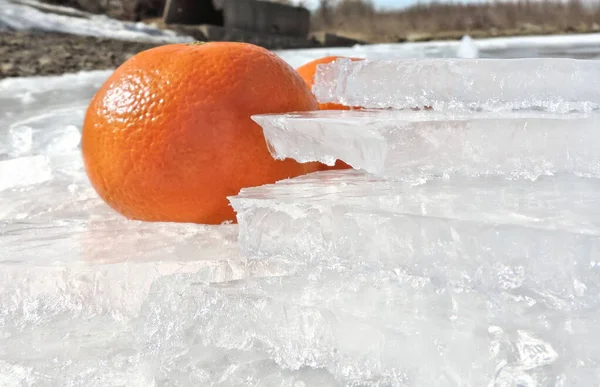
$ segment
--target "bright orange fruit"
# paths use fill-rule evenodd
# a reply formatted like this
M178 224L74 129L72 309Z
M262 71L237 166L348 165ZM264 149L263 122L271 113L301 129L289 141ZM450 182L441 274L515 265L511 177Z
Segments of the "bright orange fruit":
M311 89L314 84L314 78L316 71L317 65L329 63L341 58L348 59L355 61L360 61L365 59L360 58L337 56L327 56L309 62L297 68L296 70ZM362 109L358 106L352 108L344 105L332 103L319 104L319 110L339 110ZM424 110L433 110L431 106L424 106ZM413 110L420 110L419 106L410 109Z
M127 61L115 71L92 99L85 117L82 136L82 155L89 179L101 198L114 209L129 218L147 221L166 221L217 224L227 221L235 221L235 214L226 197L237 194L241 188L261 185L323 169L320 163L299 163L293 160L275 160L268 151L262 130L249 116L256 114L318 110L318 105L310 90L296 71L279 57L265 49L249 44L225 42L213 42L197 44L171 44L141 52Z
M359 61L364 59L358 58L350 58L339 56L329 56L320 58L307 63L297 68L296 70L309 87L312 88L317 67L317 65L322 64L326 64L334 61L341 58L348 59L355 61ZM339 104L333 103L326 103L322 104L319 104L319 110L350 110L351 108L347 106Z

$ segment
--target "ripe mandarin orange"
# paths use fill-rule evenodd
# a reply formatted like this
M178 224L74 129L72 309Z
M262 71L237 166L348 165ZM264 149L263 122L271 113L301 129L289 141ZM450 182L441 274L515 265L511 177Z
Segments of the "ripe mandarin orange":
M348 59L355 61L359 61L364 59L358 58L350 58L339 56L328 56L326 57L320 58L307 63L297 68L296 70L311 89L314 83L314 77L317 69L317 65L322 64L326 64L334 61L341 58ZM350 110L351 108L347 106L339 104L333 103L326 103L322 104L319 104L319 110Z
M267 50L250 44L225 42L212 42L197 44L171 44L147 50L136 55L119 67L93 97L85 117L82 135L82 153L86 171L93 186L103 200L114 209L130 219L215 224L235 220L235 214L226 197L237 194L241 188L261 185L319 170L324 166L319 163L299 163L293 160L275 160L269 153L262 130L250 117L254 114L317 110L318 106L310 90L296 71L280 58Z

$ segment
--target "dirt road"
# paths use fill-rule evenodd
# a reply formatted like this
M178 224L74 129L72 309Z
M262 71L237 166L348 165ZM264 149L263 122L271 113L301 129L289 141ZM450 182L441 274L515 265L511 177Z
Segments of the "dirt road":
M133 55L141 51L159 45L154 43L143 43L52 33L40 33L0 32L0 79L8 77L42 75L54 75L85 70L106 69L115 68Z

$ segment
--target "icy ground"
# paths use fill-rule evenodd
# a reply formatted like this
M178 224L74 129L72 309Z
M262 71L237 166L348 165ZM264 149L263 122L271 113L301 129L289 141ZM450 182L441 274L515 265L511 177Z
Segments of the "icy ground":
M72 34L136 41L145 41L171 43L194 41L191 37L177 35L175 32L161 29L144 23L124 22L101 15L97 15L65 7L51 5L42 3L36 0L0 0L0 30L19 31L58 32Z
M331 162L340 157L360 170L313 174L267 186L246 189L230 200L239 215L239 225L214 226L131 222L110 210L96 195L83 172L79 147L81 123L88 101L111 72L101 71L40 78L19 78L0 80L0 387L8 386L529 386L592 386L600 384L599 302L600 214L600 157L598 150L600 62L565 60L488 61L427 59L423 60L340 63L321 67L315 91L322 100L355 103L387 110L257 116L275 156ZM515 56L524 50L535 55L595 56L598 36L584 36L368 46L348 49L283 51L279 54L294 65L329 53L378 59L409 58ZM416 104L433 104L434 111L399 110Z

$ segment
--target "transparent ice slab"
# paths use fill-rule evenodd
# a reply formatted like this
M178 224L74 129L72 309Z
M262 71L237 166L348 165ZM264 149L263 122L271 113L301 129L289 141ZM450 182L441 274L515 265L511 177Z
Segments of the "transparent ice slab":
M370 111L328 111L252 116L261 125L273 156L278 159L293 158L302 162L320 161L332 166L338 158L357 168L376 174L415 183L421 183L435 176L459 174L471 176L502 175L512 179L517 178L535 179L540 176L558 173L572 173L580 175L600 177L600 155L595 144L600 138L600 113L559 115L539 112L499 113L453 113L430 111Z
M593 371L598 364L600 353L598 343L585 337L598 329L598 303L576 306L567 302L556 303L550 295L537 295L536 300L519 290L492 294L461 288L445 287L428 278L411 276L400 270L391 271L347 270L338 268L312 271L303 275L253 279L210 285L187 280L185 285L172 281L170 286L162 286L146 304L142 313L143 321L151 321L152 325L140 330L140 341L146 343L144 358L151 364L162 365L162 379L187 371L190 376L203 373L190 365L206 362L206 347L224 350L238 350L267 355L284 369L292 371L321 371L331 375L340 385L378 386L399 385L403 386L518 385L534 386L546 381L564 380L572 386L579 377L592 384L600 381Z
M437 179L418 186L384 180L356 170L321 172L260 187L244 189L230 200L238 215L241 247L245 255L260 260L278 259L307 262L311 265L403 268L416 275L431 277L448 284L493 290L525 288L535 292L549 292L562 299L573 297L593 297L600 289L600 270L598 266L598 252L600 248L600 200L599 196L600 180L571 176L544 177L534 182L525 180L513 181L498 178L478 179Z
M600 62L594 60L554 59L408 59L352 62L348 59L340 59L332 63L318 66L313 91L320 103L331 102L366 108L404 108L430 106L437 110L541 110L558 113L596 110L600 109Z

